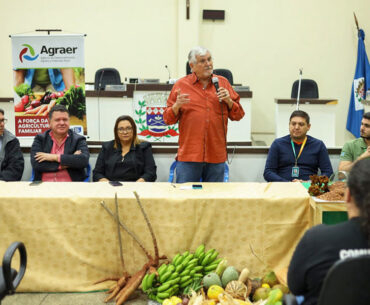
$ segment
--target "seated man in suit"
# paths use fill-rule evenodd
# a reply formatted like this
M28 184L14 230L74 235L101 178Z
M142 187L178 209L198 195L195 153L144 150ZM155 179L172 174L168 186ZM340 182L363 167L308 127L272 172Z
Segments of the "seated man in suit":
M5 124L7 120L4 116L4 110L0 108L0 180L7 181L17 181L21 180L24 168L24 160L23 155L20 148L19 140L10 132L5 128Z
M309 180L309 175L318 174L318 169L322 170L320 174L330 177L333 172L326 147L322 141L307 135L311 125L309 116L305 111L296 110L291 114L289 122L289 135L274 140L269 150L264 172L264 179L269 182L278 181L282 182L287 181L300 182Z
M34 178L35 181L39 180L51 182L52 181L58 182L83 181L86 177L85 169L88 165L89 159L89 152L86 141L84 137L75 133L69 129L70 125L68 109L61 105L56 105L49 111L49 121L50 129L42 134L38 134L35 138L31 148L31 163L35 173Z
M364 113L361 123L360 134L360 138L350 141L344 144L340 157L340 162L338 167L339 171L349 171L356 162L360 160L365 159L370 157L370 112L366 112L368 113Z

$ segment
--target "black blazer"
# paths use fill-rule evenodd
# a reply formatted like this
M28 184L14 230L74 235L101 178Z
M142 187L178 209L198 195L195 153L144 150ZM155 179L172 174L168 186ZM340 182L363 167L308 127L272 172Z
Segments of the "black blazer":
M103 178L106 178L111 181L113 180L122 181L135 181L142 177L145 181L152 182L156 180L156 167L151 148L151 144L148 142L142 142L136 146L133 144L129 152L125 155L122 161L122 151L121 146L114 148L114 140L107 142L103 143L102 148L98 156L95 167L93 171L93 181L98 181Z
M2 148L4 152L2 157L0 153L0 180L9 181L20 181L24 170L24 160L23 155L21 151L19 140L8 132L5 128L4 133L4 140Z
M68 166L67 170L73 182L74 181L83 181L86 177L86 173L85 169L88 165L89 159L89 152L85 137L77 134L70 130L68 132L69 135L65 143L64 154L60 158L61 163L46 161L39 163L35 158L35 154L38 152L50 153L53 145L53 142L50 135L50 130L49 130L41 134L36 135L31 148L31 163L35 173L34 178L35 181L41 180L43 172L57 172L59 165L63 165ZM82 151L78 156L73 154L78 150Z

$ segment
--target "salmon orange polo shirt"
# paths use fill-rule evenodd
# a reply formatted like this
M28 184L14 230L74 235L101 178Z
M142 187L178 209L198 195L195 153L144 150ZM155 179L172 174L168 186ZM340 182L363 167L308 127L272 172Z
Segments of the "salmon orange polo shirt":
M225 102L220 103L216 93L215 85L210 81L206 88L199 82L194 72L178 80L174 85L167 101L167 106L164 112L164 120L167 125L172 125L179 121L179 147L177 157L177 161L192 162L221 163L226 161L226 145L224 131L227 135L227 130L228 118L238 121L243 118L245 113L239 102L241 97L234 91L227 79L221 76L213 75L213 77L217 76L219 80L219 86L228 90L231 98L234 102L231 111ZM176 102L178 88L182 94L188 94L191 101L181 107L176 117L171 106ZM222 108L223 118L221 115L221 106Z

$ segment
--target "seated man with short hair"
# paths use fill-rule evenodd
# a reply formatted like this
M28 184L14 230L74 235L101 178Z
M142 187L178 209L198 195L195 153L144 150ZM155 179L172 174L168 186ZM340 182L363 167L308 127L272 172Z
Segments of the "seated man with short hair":
M291 114L289 122L289 135L276 139L271 145L266 162L264 173L264 177L266 181L271 182L277 181L284 182L288 181L299 182L309 180L310 175L318 174L318 169L320 169L322 175L330 177L333 172L326 147L322 141L307 135L311 125L309 115L303 111L297 110Z
M21 180L24 168L24 160L23 155L20 148L19 140L10 132L5 128L5 124L7 120L4 116L4 110L0 108L0 180L7 181L17 181Z
M75 133L69 129L70 125L69 114L68 110L62 105L56 105L49 111L49 121L50 129L43 133L36 136L31 148L31 163L35 173L34 180L62 182L75 181L83 181L86 177L85 169L88 165L89 159L89 151L84 137Z
M349 171L356 162L360 160L365 159L370 157L370 112L366 112L368 113L364 113L361 123L360 132L360 138L346 142L343 147L340 156L339 171Z

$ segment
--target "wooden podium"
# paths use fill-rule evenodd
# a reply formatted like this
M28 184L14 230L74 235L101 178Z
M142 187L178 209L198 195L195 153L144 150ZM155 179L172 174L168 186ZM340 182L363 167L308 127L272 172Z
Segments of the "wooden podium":
M335 147L336 117L335 112L338 101L337 99L313 99L301 98L300 101L299 109L308 113L310 117L311 128L308 134L318 139L322 140L327 147ZM281 137L289 134L289 119L291 114L296 108L296 99L282 99L279 98L275 99L276 107L276 123L275 133L276 137Z

